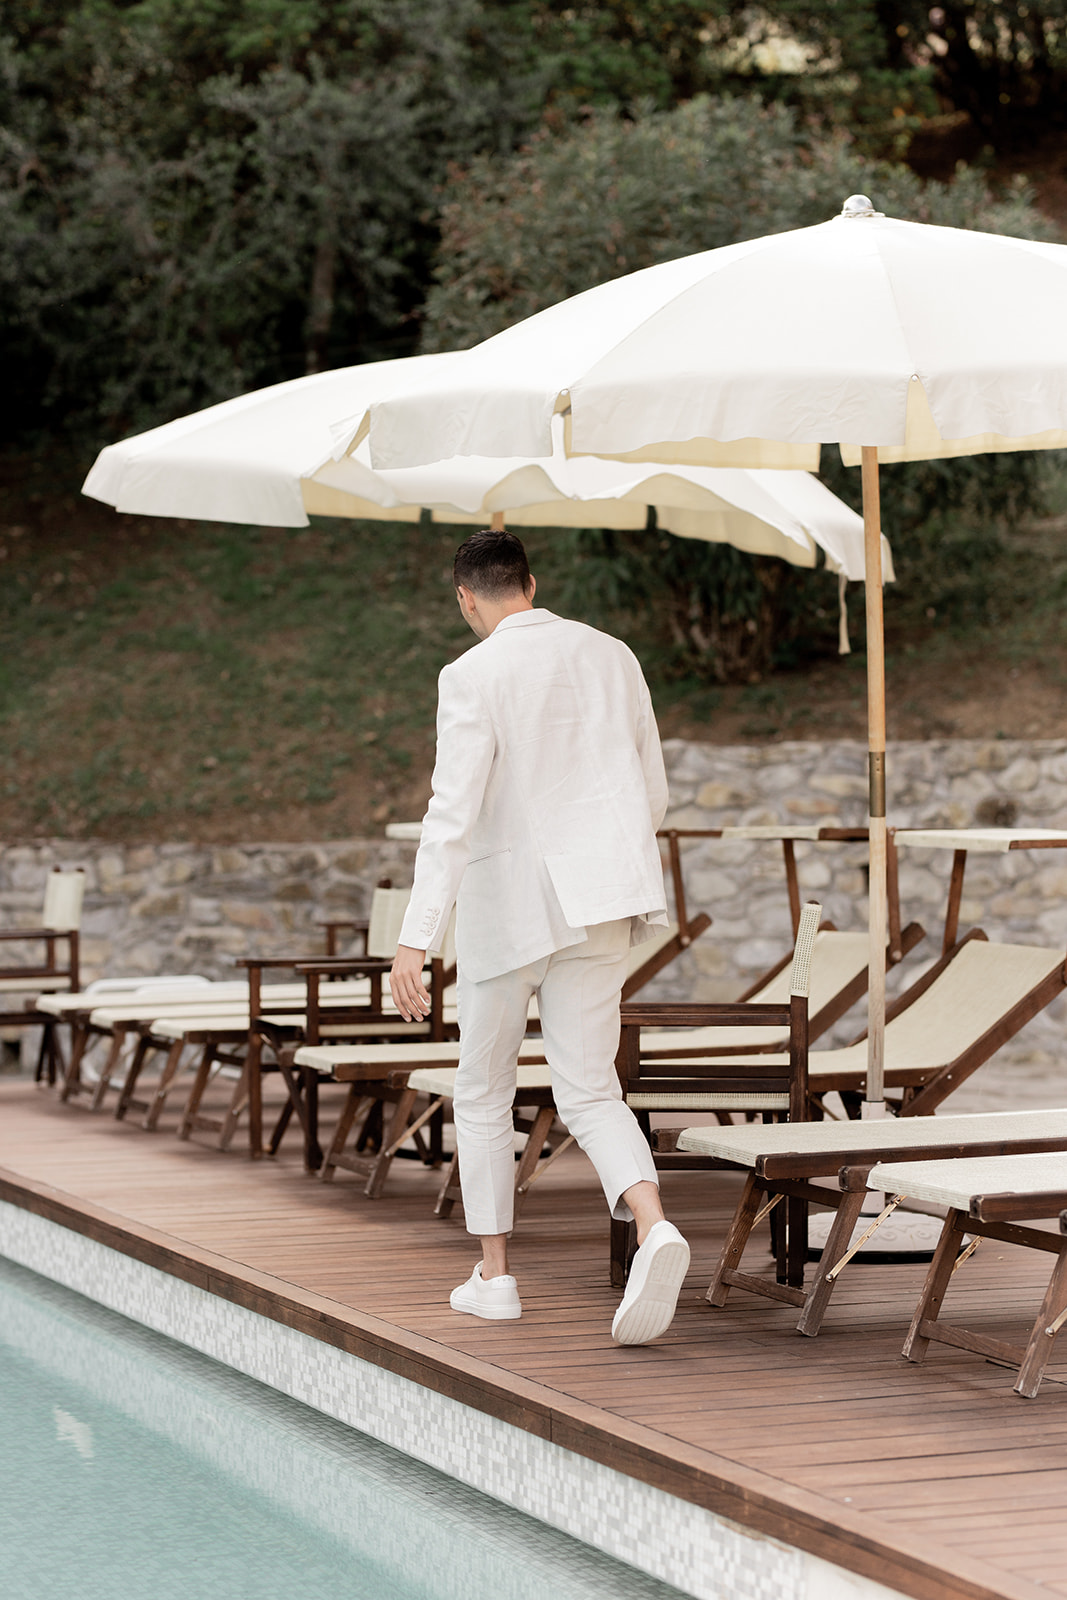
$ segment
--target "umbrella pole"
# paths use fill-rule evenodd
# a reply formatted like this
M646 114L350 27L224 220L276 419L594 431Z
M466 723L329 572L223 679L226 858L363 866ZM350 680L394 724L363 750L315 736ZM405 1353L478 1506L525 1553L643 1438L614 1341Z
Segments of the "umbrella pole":
M885 772L885 675L878 447L864 446L862 450L862 489L865 541L865 580L869 750L869 972L868 999L868 1060L864 1115L884 1115L885 957L887 914L886 797Z

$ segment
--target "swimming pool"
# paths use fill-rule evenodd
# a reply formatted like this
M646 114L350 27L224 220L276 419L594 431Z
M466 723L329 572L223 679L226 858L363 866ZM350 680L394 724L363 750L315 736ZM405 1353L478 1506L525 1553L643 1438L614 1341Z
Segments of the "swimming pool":
M681 1600L679 1592L235 1372L0 1257L0 1592L6 1600L286 1600L305 1592L327 1600L542 1600Z

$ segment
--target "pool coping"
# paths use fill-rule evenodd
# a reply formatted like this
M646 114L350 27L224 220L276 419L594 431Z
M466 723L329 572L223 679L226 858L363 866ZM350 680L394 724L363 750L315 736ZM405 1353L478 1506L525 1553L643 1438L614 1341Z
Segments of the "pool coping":
M1000 1572L993 1587L988 1566L930 1542L872 1531L870 1519L775 1477L679 1441L359 1311L0 1166L0 1200L216 1297L533 1437L711 1514L744 1534L798 1551L862 1582L840 1593L887 1596L887 1587L917 1600L1035 1600L1049 1591ZM812 1596L828 1594L826 1587L809 1589Z

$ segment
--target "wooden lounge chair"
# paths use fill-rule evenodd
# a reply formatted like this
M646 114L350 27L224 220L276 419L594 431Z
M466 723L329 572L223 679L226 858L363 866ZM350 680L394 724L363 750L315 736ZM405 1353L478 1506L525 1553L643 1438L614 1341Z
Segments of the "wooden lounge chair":
M812 901L803 908L790 972L788 998L774 1002L631 1004L624 1007L616 1065L626 1103L637 1113L652 1143L649 1118L652 1112L752 1111L799 1121L811 1114L807 1080L809 991L813 953L818 935L820 907ZM788 1032L789 1052L732 1057L709 1052L698 1057L685 1053L687 1033L678 1035L682 1049L673 1055L666 1049L664 1029L721 1029L732 1037L749 1029L763 1034ZM806 1207L793 1207L789 1238L779 1229L780 1267L790 1281L802 1281L806 1239ZM634 1244L633 1224L611 1221L611 1278L616 1287L624 1283ZM645 1052L643 1029L654 1030L655 1052Z
M446 931L443 950L427 954L427 979L431 1000L430 1014L423 1020L408 1023L400 1017L384 985L394 954L411 890L397 890L385 885L374 891L366 940L367 956L361 960L301 961L295 967L307 986L305 1014L300 1020L253 1015L246 1076L252 1154L259 1154L261 1119L258 1102L262 1070L272 1068L281 1072L289 1097L271 1134L269 1148L274 1155L294 1114L303 1129L305 1162L309 1172L320 1169L323 1157L318 1132L320 1074L296 1062L298 1048L348 1040L360 1043L443 1041L457 1032L454 1000L450 1000L455 975L452 925ZM335 980L356 972L370 975L371 995L367 1006L348 1015L324 1007ZM375 1115L381 1117L384 1105L395 1101L398 1090L387 1086L378 1100Z
M1058 1332L1067 1320L1067 1154L1018 1154L908 1163L883 1161L870 1170L868 1184L890 1193L905 1191L910 1199L949 1208L940 1239L903 1348L903 1355L915 1363L924 1360L931 1340L957 1347L1020 1368L1014 1391L1029 1399L1036 1396ZM951 1276L984 1237L1050 1252L1055 1258L1045 1294L1025 1345L1019 1346L942 1320L941 1307ZM1058 1216L1058 1234L1021 1224Z
M674 920L653 939L635 948L634 956L621 997L628 1000L686 950L710 927L712 919L706 912L689 915L681 858L680 839L697 835L691 831L668 829L659 832L656 837L667 844L667 868L673 895Z
M85 884L84 869L55 867L47 876L40 926L0 930L0 942L6 945L19 944L43 945L43 958L36 963L0 965L0 1027L23 1027L39 1024L43 1030L36 1068L37 1082L47 1074L48 1083L55 1083L57 1064L53 1019L37 1009L31 997L46 993L77 990L79 981L79 932Z
M305 1046L296 1051L296 1063L349 1086L348 1095L321 1169L321 1180L330 1182L339 1167L365 1179L365 1192L371 1199L380 1197L393 1160L406 1142L413 1139L424 1159L439 1165L436 1151L422 1147L421 1130L452 1101L459 1056L459 1041L414 1044ZM526 1137L516 1174L517 1200L521 1203L536 1175L572 1140L560 1140L542 1164L541 1157L555 1116L550 1077L540 1038L530 1037L519 1048L515 1103L516 1129ZM375 1149L345 1148L359 1115L387 1098L393 1099L394 1112ZM435 1205L435 1214L447 1217L459 1195L458 1166L453 1156ZM531 1120L522 1115L530 1107L537 1108Z
M801 1309L798 1331L813 1337L818 1333L838 1277L847 1259L867 1189L867 1173L880 1161L909 1162L969 1155L1026 1154L1067 1149L1067 1109L1046 1111L1002 1112L854 1121L808 1121L798 1126L692 1127L678 1135L676 1147L698 1159L747 1171L747 1179L706 1297L713 1306L725 1306L731 1288L739 1288ZM742 1255L758 1217L783 1199L802 1200L837 1210L810 1287L741 1270ZM818 1186L815 1180L833 1179L845 1169L850 1174L843 1190Z
M886 1008L885 1077L887 1096L902 1115L929 1114L1067 986L1064 949L992 943L981 930L973 930ZM808 1068L809 1092L817 1103L832 1090L859 1100L866 1081L867 1051L865 1031L847 1046L809 1053ZM786 1056L764 1058L783 1067Z
M162 987L176 996L210 985L208 979L198 975L164 975L148 980L142 975L96 980L83 990L39 994L35 1003L36 1011L47 1018L52 1030L52 1047L55 1053L56 1075L61 1087L61 1097L65 1098L91 1088L90 1083L81 1076L81 1061L91 1038L88 1020L92 1012L102 1005L126 999L149 988ZM60 1037L61 1026L69 1029L69 1042L65 1057Z
M197 984L173 983L161 980L137 985L133 988L97 992L95 985L80 995L42 997L39 1004L48 1008L58 1022L69 1022L71 1029L71 1047L60 1087L60 1098L65 1101L83 1094L89 1095L92 1108L98 1110L119 1072L125 1047L136 1035L138 1022L170 1006L180 1010L194 1001L200 1007L237 1004L243 985L215 985L206 980ZM91 1045L107 1040L105 1060L95 1076L82 1070Z
M233 999L192 1001L182 1005L157 1002L137 1015L111 1018L116 1037L124 1031L138 1036L124 1076L115 1115L121 1120L130 1109L143 1111L145 1129L153 1130L188 1059L190 1047L198 1052L197 1066L179 1128L179 1137L187 1138L194 1127L220 1132L220 1148L227 1148L243 1103L240 1095L251 1023L249 988ZM306 986L301 982L260 986L257 1007L270 1013L273 1024L280 1029L290 1025L297 1032L305 1026ZM200 1113L200 1103L209 1079L220 1070L232 1070L237 1081L225 1116L213 1119ZM322 1013L351 1015L355 1009L366 1006L370 986L363 980L333 984L329 998L323 1001ZM134 1098L145 1066L154 1054L165 1057L148 1099ZM109 1087L103 1075L97 1094Z
M79 1081L64 1084L63 1095L90 1090L92 1110L100 1110L109 1092L118 1093L116 1116L121 1120L130 1109L149 1111L149 1106L133 1097L146 1063L158 1049L171 1050L153 1031L160 1018L185 1021L189 1026L206 1026L209 1022L229 1031L238 1019L247 1038L249 1005L247 984L236 981L175 990L165 986L151 986L128 995L118 994L90 1011L85 1025L88 1036L109 1039L107 1055L94 1084ZM268 986L269 1004L298 1012L304 1005L303 984ZM164 1069L156 1088L157 1105L147 1126L154 1126L180 1065L180 1050ZM363 998L363 990L357 989L343 999L349 1004Z
M890 946L895 949L899 936L899 871L898 854L900 847L931 851L952 849L953 856L942 941L942 953L946 953L957 941L964 880L969 853L999 855L1021 851L1059 849L1067 849L1067 829L974 827L958 829L889 829L887 835L887 873L889 889Z

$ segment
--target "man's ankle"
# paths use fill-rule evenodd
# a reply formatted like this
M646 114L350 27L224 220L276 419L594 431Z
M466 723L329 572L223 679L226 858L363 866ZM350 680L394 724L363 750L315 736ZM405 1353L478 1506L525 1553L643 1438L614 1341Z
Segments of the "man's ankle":
M507 1255L507 1244L508 1236L506 1234L482 1238L482 1279L487 1281L495 1277L509 1275Z

